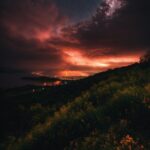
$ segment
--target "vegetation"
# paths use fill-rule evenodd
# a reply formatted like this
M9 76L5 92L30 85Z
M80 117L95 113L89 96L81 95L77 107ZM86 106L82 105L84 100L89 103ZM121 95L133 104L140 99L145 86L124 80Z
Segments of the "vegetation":
M27 93L13 96L8 96L8 91L3 92L3 100L1 119L4 125L1 129L3 134L1 136L1 149L12 150L50 150L48 149L57 150L133 150L150 150L150 68L148 64L143 68L142 64L135 64L130 66L101 73L88 78L73 82L69 84L57 87L45 88L42 92L35 88L35 93ZM12 95L12 94L9 90L9 94Z
M140 62L141 64L145 64L149 65L150 63L150 52L148 51L145 55L141 57Z

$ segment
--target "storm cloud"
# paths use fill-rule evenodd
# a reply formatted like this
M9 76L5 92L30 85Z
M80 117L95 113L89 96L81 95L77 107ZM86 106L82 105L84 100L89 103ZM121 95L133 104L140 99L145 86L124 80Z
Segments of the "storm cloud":
M0 16L1 21L0 26L1 41L0 42L0 68L8 68L16 70L23 70L27 72L41 72L48 75L74 75L87 75L113 68L127 65L138 61L140 56L150 49L150 2L146 0L143 2L139 0L98 0L80 1L78 0L71 3L67 1L57 0L28 0L24 1L20 0L6 0L0 2L1 5Z

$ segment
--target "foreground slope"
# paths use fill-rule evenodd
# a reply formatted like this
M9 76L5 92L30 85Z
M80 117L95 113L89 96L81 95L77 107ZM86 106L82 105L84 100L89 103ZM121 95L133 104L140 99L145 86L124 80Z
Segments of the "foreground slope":
M56 103L61 103L52 108L53 105L48 105L49 101L48 100L46 105L42 105L42 100L37 102L36 104L31 103L30 109L29 113L34 121L27 130L18 135L16 134L12 134L2 142L1 146L3 149L14 150L42 150L40 149L49 150L49 149L56 150L71 150L75 149L80 150L114 150L118 149L122 150L129 149L141 150L143 149L150 150L150 67L137 64L131 66L109 71L74 83L71 87L75 91L76 89L80 91L71 98L71 96L65 97L70 99L62 103L61 99ZM25 109L24 105L19 106L23 109ZM73 93L69 93L70 96Z

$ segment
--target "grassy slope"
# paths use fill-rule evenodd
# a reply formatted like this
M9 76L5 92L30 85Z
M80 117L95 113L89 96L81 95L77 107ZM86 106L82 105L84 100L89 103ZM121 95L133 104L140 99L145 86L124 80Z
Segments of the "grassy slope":
M143 68L143 66L137 64L135 65L102 73L77 82L54 89L47 89L43 92L41 92L32 98L32 102L27 105L21 102L14 106L19 106L19 110L17 109L22 115L17 118L22 122L20 134L15 134L19 131L9 133L10 137L4 141L1 145L3 149L14 150L34 150L34 149L38 150L45 149L60 150L64 149L71 150L75 148L79 150L97 150L102 149L107 150L111 150L119 148L122 149L130 149L130 147L137 150L143 147L148 150L150 147L150 84L150 69L148 66ZM27 123L26 120L30 121L29 126L26 130L22 131L23 125ZM31 94L21 97L31 97ZM49 90L53 90L52 94L49 94ZM40 98L48 99L46 100L40 100ZM27 117L21 119L22 116Z

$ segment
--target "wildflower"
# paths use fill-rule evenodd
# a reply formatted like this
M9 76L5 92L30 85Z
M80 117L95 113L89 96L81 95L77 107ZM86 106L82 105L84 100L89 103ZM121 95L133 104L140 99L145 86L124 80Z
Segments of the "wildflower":
M125 145L134 144L135 142L131 136L129 135L128 135L122 139L120 143L123 145Z

